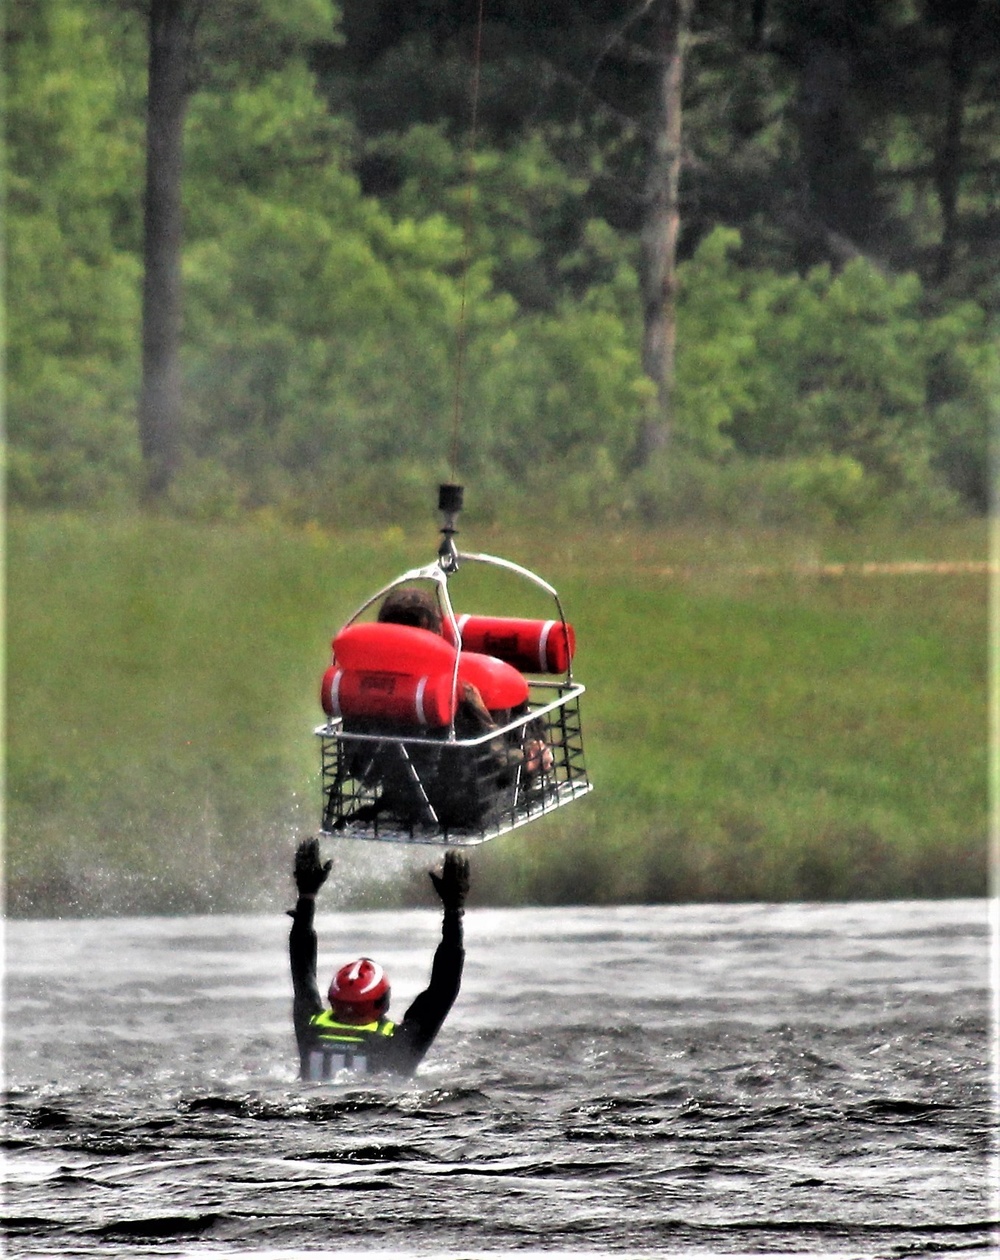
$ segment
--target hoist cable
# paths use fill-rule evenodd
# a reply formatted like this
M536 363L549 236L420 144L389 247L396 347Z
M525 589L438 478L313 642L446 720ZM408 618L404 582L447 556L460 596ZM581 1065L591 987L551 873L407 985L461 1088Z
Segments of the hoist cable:
M466 187L459 317L456 334L455 390L452 423L450 463L452 481L457 481L458 444L463 414L463 398L467 332L467 291L472 252L473 207L475 176L475 156L477 137L484 0L478 0L471 82L471 116L466 158Z

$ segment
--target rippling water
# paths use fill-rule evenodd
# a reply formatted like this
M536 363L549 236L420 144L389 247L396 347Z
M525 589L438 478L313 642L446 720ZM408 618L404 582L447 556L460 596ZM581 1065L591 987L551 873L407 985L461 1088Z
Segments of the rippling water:
M281 916L14 922L6 924L6 1240L9 1254L74 1256L317 1255L342 1251L467 1256L499 1251L886 1256L995 1255L998 1241L990 983L990 907L982 901L847 905L472 910L466 915L467 970L459 1003L413 1081L302 1086L296 1080ZM439 919L429 911L318 914L322 973L361 950L382 959L393 976L396 1013L424 985Z

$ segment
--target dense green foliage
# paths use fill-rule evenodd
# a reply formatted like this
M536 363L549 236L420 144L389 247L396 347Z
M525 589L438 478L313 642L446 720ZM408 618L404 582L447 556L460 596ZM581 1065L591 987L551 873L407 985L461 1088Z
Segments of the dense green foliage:
M185 190L184 467L172 491L176 511L215 519L270 504L292 519L338 523L362 505L393 518L451 466L458 326L467 329L455 471L490 495L558 498L560 510L653 521L748 511L761 521L821 516L856 522L879 512L946 515L988 503L987 439L997 383L990 203L992 97L982 88L998 58L983 6L972 4L984 33L967 53L958 234L942 270L942 197L934 172L946 48L958 29L940 6L848 4L851 30L824 34L836 49L855 48L847 99L854 129L829 150L838 171L856 175L858 196L843 206L809 166L800 52L823 34L795 5L771 5L769 42L733 16L740 6L701 5L688 70L686 197L675 442L661 466L632 470L634 434L651 386L640 371L636 196L643 156L641 51L613 42L615 5L569 2L530 11L510 0L490 13L471 210L471 266L466 280L468 15L456 4L344 5L343 22L326 0L231 0L202 21L187 121ZM135 501L140 473L136 428L146 48L141 8L110 0L44 0L12 6L7 25L8 490L15 505L119 507ZM788 191L807 176L830 232L853 233L853 259L845 264L789 229ZM890 91L910 63L919 67L906 92Z
M112 34L94 23L85 5L57 4L32 13L23 5L8 30L7 101L7 398L9 437L8 469L12 496L30 501L66 503L99 501L127 486L139 460L134 415L138 373L140 259L135 200L142 166L141 79L124 74Z
M578 633L588 764L597 789L590 797L476 852L475 897L493 903L983 895L987 889L986 580L984 572L865 575L859 561L983 559L983 527L969 524L861 537L854 532L731 531L494 531L472 510L465 527L474 545L528 563L556 582ZM6 879L9 910L21 914L280 908L295 842L318 824L318 688L332 633L379 581L428 558L429 527L414 544L397 529L342 535L270 524L212 527L166 520L15 513L10 522L8 775ZM435 849L331 842L339 896L384 905L416 894ZM463 568L453 586L458 604L495 611L487 590L467 590ZM818 564L853 562L855 571L826 577Z

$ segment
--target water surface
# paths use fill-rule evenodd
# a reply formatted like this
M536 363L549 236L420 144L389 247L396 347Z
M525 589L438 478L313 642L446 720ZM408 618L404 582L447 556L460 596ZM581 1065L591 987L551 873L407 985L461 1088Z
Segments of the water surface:
M6 1225L8 1254L78 1256L324 1255L341 1252L470 1257L496 1252L737 1255L993 1256L997 1247L988 904L982 901L834 905L473 910L466 913L467 969L459 1001L416 1079L302 1086L295 1079L284 917L235 916L11 922L6 925ZM321 973L364 951L388 966L398 1015L426 979L440 919L423 911L319 913Z

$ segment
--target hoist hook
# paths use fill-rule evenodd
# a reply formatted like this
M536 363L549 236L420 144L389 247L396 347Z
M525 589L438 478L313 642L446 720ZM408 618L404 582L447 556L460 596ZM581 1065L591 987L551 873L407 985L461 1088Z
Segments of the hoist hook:
M457 517L463 506L463 486L445 483L439 486L438 510L444 514L444 522L440 532L443 536L437 556L441 567L447 575L456 572L458 568L458 554L454 541L454 535L458 532L455 524Z

